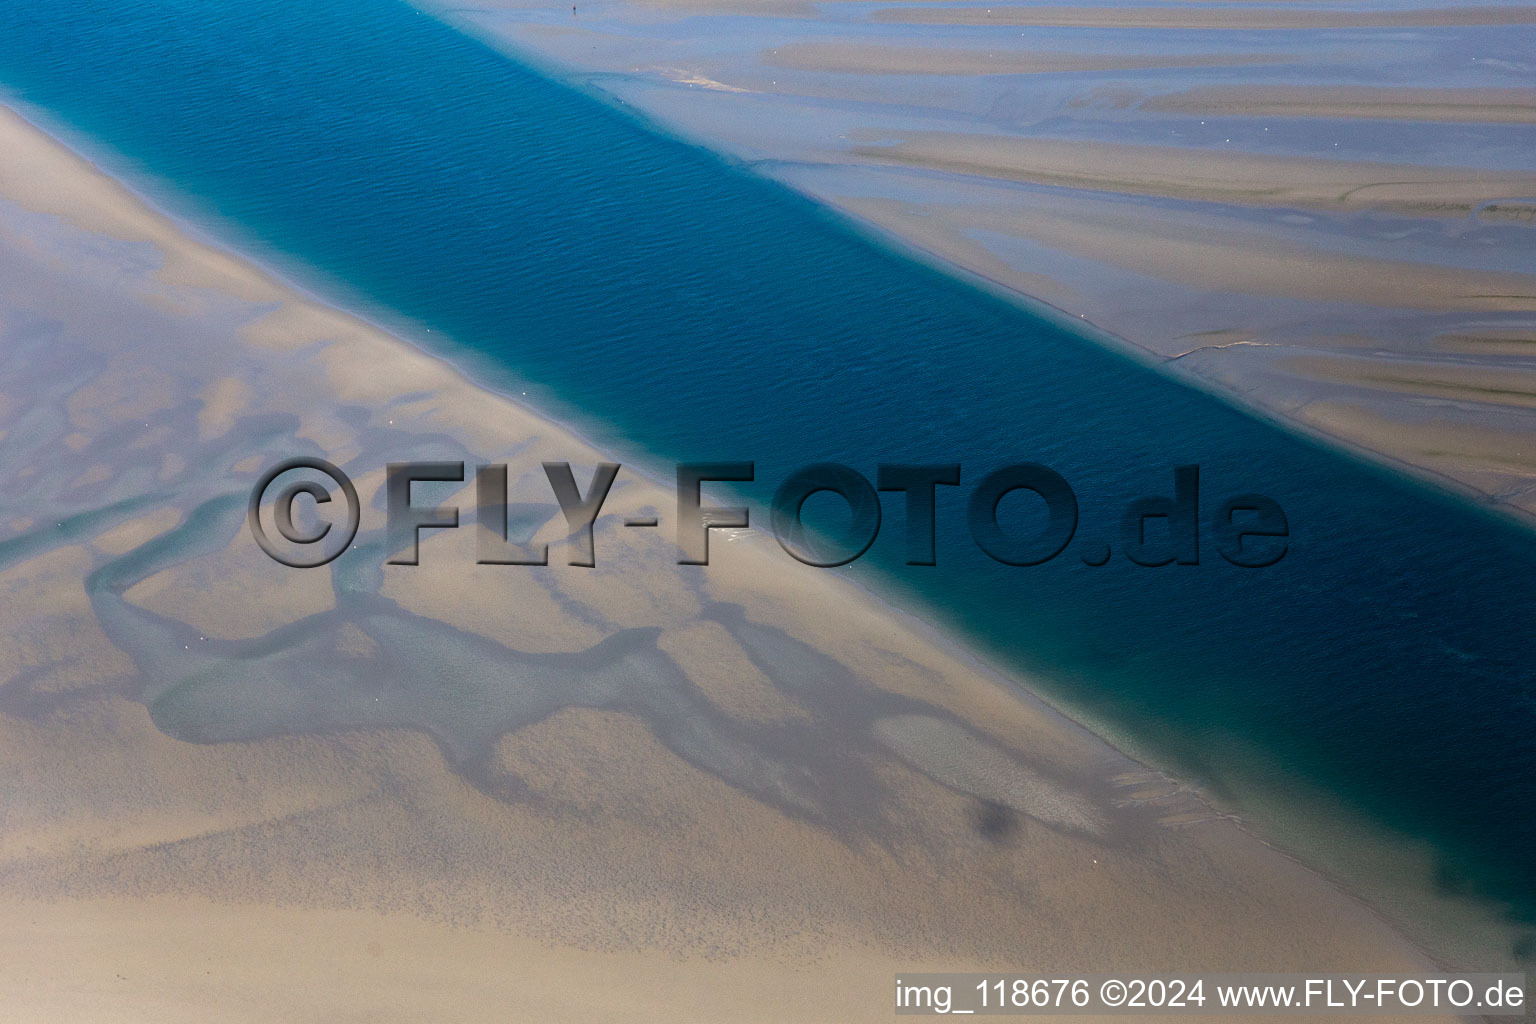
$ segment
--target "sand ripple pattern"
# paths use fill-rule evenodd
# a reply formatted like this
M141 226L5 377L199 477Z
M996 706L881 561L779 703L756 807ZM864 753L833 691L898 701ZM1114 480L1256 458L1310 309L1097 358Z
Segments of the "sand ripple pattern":
M571 15L525 0L455 2L449 19L489 38L555 58L649 113L889 232L903 242L1052 306L1130 350L1290 424L1493 500L1518 513L1536 514L1536 419L1528 380L1536 334L1536 17L1529 6L1478 3L1228 2L1065 4L1021 0L804 3L800 0L633 0Z

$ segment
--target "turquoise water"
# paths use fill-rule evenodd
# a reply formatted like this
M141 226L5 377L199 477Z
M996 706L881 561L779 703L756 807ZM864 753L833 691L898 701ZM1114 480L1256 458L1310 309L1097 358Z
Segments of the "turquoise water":
M293 267L325 294L452 337L473 373L659 460L756 460L758 523L774 484L799 465L832 459L873 475L876 462L961 461L967 485L1006 462L1041 461L1069 479L1082 506L1077 538L1063 557L1038 568L1005 567L976 551L963 524L968 487L939 490L939 566L903 567L900 505L889 501L885 531L857 571L864 580L957 630L999 661L1041 676L1054 698L1155 750L1161 761L1240 801L1246 786L1226 756L1239 747L1268 785L1321 787L1355 808L1362 819L1426 839L1439 851L1441 883L1501 898L1529 920L1536 899L1536 686L1527 638L1536 608L1536 539L1488 516L1294 438L1108 352L1015 306L879 248L810 203L644 126L588 95L545 79L393 0L276 0L258 5L184 0L34 0L9 11L0 42L0 85L98 141L172 207ZM1143 569L1118 556L1096 569L1079 556L1117 539L1120 511L1136 496L1172 492L1172 466L1199 463L1206 509L1228 494L1261 490L1284 505L1294 534L1287 558L1267 570L1234 569L1204 544L1201 565Z

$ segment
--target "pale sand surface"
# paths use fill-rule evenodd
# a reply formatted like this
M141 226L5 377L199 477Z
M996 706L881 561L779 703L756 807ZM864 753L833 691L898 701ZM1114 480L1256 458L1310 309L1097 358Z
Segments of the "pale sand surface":
M1043 52L1010 52L1006 50L887 46L843 43L797 43L766 51L763 61L770 66L801 70L873 74L976 75L1038 74L1159 68L1224 66L1230 64L1274 62L1281 58L1263 54L1227 56L1210 54L1172 55L1107 54Z
M683 1022L720 1020L722 1007L730 1005L729 1020L751 1022L860 1020L871 1016L867 1007L888 998L891 970L880 954L852 949L831 962L784 959L768 970L760 960L684 958L644 951L598 952L548 945L505 930L441 924L406 915L328 908L232 903L169 897L155 900L93 899L47 902L0 901L0 911L11 925L0 936L0 956L7 964L7 1007L27 1007L26 1020L62 1024L158 1021L164 1024L271 1024L275 1021L607 1021L659 1019ZM58 970L59 954L67 953L68 972Z
M1387 88L1374 87L1257 85L1244 87L1199 87L1147 98L1140 106L1147 110L1188 112L1210 115L1246 117L1323 118L1355 120L1393 120L1461 123L1536 123L1536 91L1527 89Z
M1415 971L1428 959L1354 899L1244 833L1182 786L1140 765L835 577L797 565L754 536L718 537L709 569L677 567L670 542L618 527L621 516L670 504L672 495L625 472L604 510L596 570L565 567L560 531L546 523L553 565L542 569L475 566L472 531L441 532L424 543L420 568L383 567L382 466L391 459L509 460L514 501L551 516L540 460L590 465L602 457L571 433L469 383L449 367L193 239L8 111L0 120L0 461L8 480L0 545L0 900L6 922L0 960L7 1021L533 1019L774 1020L885 1020L891 974L912 967ZM323 570L287 570L255 550L243 520L248 489L267 465L309 451L351 470L366 510L355 548ZM1465 960L1478 963L1509 941L1497 926L1457 924Z
M1493 196L1528 196L1522 214L1536 218L1536 170L1500 172L1461 167L1417 167L1237 152L1212 152L1172 146L1136 145L970 133L907 132L900 143L856 146L853 152L859 157L1003 180L1092 191L1219 203L1334 211L1371 209L1402 214L1466 216ZM1528 306L1536 301L1536 273L1487 274L1485 286L1461 286L1460 290L1508 294ZM1455 272L1425 267L1434 272Z
M1523 519L1536 513L1536 469L1522 453L1536 434L1536 410L1506 389L1458 387L1464 371L1493 376L1527 367L1536 330L1536 67L1536 8L1504 4L1206 3L1175 5L991 3L805 4L765 0L600 0L571 9L548 0L474 0L449 6L418 0L459 27L589 80L645 114L853 216L935 262L963 268L1102 330L1100 337L1269 417L1484 499ZM1388 374L1358 375L1328 354L1364 352L1414 365L1411 386ZM1433 393L1424 378L1443 373L1445 386Z
M1536 11L1528 6L1485 6L1471 3L1441 8L1404 7L1395 9L1357 10L1329 8L1300 9L1290 5L1262 7L1232 4L1166 7L1132 5L1095 7L1047 6L1026 5L962 6L954 4L922 6L885 7L872 13L873 21L914 24L993 25L1088 28L1193 29L1214 31L1477 26L1529 25L1536 22Z

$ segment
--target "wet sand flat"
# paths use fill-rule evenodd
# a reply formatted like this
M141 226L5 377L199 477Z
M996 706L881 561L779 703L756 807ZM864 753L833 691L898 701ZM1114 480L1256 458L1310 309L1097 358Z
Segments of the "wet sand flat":
M1528 124L1536 122L1536 91L1516 89L1432 89L1329 86L1319 87L1271 85L1246 87L1199 87L1145 99L1143 108L1160 111L1186 111L1222 116L1421 121L1457 123L1497 123Z
M1204 6L1155 7L1148 6L1088 7L1018 5L977 6L963 5L884 7L872 13L872 21L912 24L999 25L1084 28L1185 29L1216 31L1422 27L1528 25L1536 23L1536 12L1525 6L1494 7L1469 4L1454 7L1345 10L1334 8L1301 9L1288 4L1253 7L1224 4Z
M1369 349L1455 382L1468 366L1488 375L1521 368L1536 328L1536 92L1536 14L1521 5L1234 3L1107 5L1000 3L800 4L738 0L617 0L569 8L531 0L445 5L423 0L418 5L495 44L554 63L667 125L860 220L926 259L970 272L1100 330L1100 338L1268 417L1475 497L1528 522L1536 512L1536 475L1505 449L1536 434L1536 413L1493 389L1399 387L1330 375L1343 363L1313 356ZM1513 339L1446 346L1438 338ZM1356 415L1317 415L1320 408L1355 409Z
M1127 70L1146 68L1209 67L1235 63L1276 61L1280 57L1258 54L1246 58L1207 54L1190 55L1058 53L948 48L841 43L798 43L769 50L764 56L769 66L808 71L863 74L1004 75Z
M1135 145L956 133L912 132L897 144L856 146L854 154L867 159L943 170L987 178L1092 191L1217 203L1324 210L1385 210L1407 214L1466 216L1493 196L1536 196L1536 172L1499 172L1463 167L1413 167L1238 152L1208 152L1172 146ZM1528 303L1536 293L1532 275L1512 273L1501 283L1490 283L1488 291L1513 291ZM1536 217L1536 198L1524 200L1520 214Z
M597 529L598 569L572 568L539 462L619 460L367 324L301 295L236 257L197 241L13 114L0 115L0 456L10 477L0 543L0 612L5 618L0 735L7 826L0 840L0 895L10 927L0 973L10 1019L233 1020L386 1016L450 1005L466 1019L676 1017L886 1019L891 972L931 965L1049 964L1056 968L1426 970L1430 960L1362 905L1213 813L1196 793L1140 765L848 584L790 561L752 535L719 535L709 570L676 566L673 546L617 524L672 502L669 491L626 473ZM472 530L430 534L417 567L386 567L380 492L385 462L426 458L509 463L512 503L553 547L547 568L476 565ZM248 491L266 467L296 452L320 452L352 473L365 511L355 548L323 570L288 570L257 551L244 522ZM471 505L472 483L441 500Z

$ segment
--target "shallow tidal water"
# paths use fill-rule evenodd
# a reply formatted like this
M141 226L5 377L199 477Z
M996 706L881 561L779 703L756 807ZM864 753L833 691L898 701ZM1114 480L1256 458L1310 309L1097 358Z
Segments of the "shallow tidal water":
M904 566L902 502L888 494L881 537L851 572L898 604L950 629L998 663L1035 677L1048 697L1159 765L1204 783L1219 801L1244 810L1267 793L1326 793L1347 811L1329 844L1348 845L1352 822L1430 843L1438 863L1432 883L1493 898L1529 921L1536 902L1536 674L1527 640L1536 608L1536 536L1458 502L1297 438L1111 352L1064 326L889 251L797 195L646 127L612 104L541 76L394 0L210 4L179 0L38 0L10 13L0 40L0 87L91 141L91 153L164 206L275 265L330 299L363 311L457 361L484 384L520 395L618 451L641 451L655 468L677 461L755 460L758 482L745 488L760 528L775 484L808 462L843 461L873 479L879 462L961 462L962 486L938 489L938 566ZM988 471L1019 460L1047 464L1074 487L1081 518L1068 550L1044 566L1004 566L979 552L964 522L970 488ZM1139 567L1121 551L1120 514L1139 495L1172 494L1174 465L1201 466L1201 564ZM1235 568L1217 554L1207 520L1225 496L1260 491L1283 505L1292 531L1286 558L1266 569ZM1011 526L1029 532L1039 521L1022 495L1003 507ZM1260 820L1283 844L1294 823ZM1107 542L1114 552L1105 566L1088 566Z

